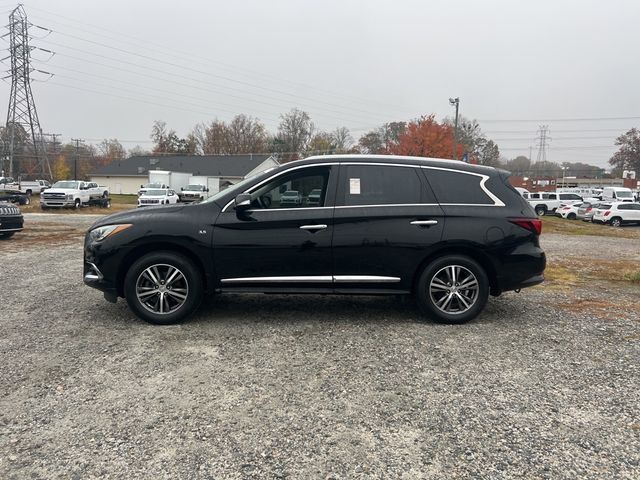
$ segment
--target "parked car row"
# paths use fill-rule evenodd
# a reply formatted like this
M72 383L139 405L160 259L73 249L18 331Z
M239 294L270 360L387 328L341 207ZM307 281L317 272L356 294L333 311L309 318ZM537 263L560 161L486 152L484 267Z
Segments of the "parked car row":
M571 214L572 218L576 218L572 215L577 215L577 211L571 211L567 207L583 203L596 203L602 201L611 203L618 202L626 202L631 203L640 201L640 195L628 188L620 187L605 187L604 189L580 188L570 188L560 189L554 192L530 192L522 188L515 188L530 204L534 209L538 216L542 216L550 214L555 214L564 218Z
M608 224L615 227L619 227L625 224L640 224L640 203L630 202L606 202L600 201L595 203L589 202L583 202L578 204L562 206L557 212L556 215L569 220L581 220L596 223Z
M0 177L0 193L26 194L27 195L39 194L43 191L51 187L51 184L45 180L26 181L20 180L16 181L13 177Z

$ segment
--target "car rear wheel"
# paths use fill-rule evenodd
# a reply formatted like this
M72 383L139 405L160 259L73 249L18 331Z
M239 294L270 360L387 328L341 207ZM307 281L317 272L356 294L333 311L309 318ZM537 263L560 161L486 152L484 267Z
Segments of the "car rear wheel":
M611 226L616 227L621 227L622 225L622 219L619 217L613 217L610 222Z
M467 322L478 316L486 304L488 298L490 287L487 275L483 268L474 260L466 256L448 255L434 261L425 268L418 281L416 293L417 302L420 308L425 314L439 323L460 324Z
M547 210L545 206L537 206L535 209L536 214L539 216L543 216L546 214Z
M567 218L570 220L576 220L577 217L575 213L572 212L567 215Z
M163 325L174 324L182 321L196 310L201 301L203 292L202 276L192 261L182 255L171 252L155 252L146 255L137 260L131 267L125 277L124 291L126 300L129 306L138 317L148 322Z

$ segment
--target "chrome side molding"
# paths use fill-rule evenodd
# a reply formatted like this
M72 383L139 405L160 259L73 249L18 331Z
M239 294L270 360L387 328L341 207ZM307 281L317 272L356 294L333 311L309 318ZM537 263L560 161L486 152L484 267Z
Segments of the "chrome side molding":
M369 275L339 275L335 276L280 276L258 277L251 277L229 278L221 279L221 283L229 284L238 283L397 283L401 281L400 277L381 276Z

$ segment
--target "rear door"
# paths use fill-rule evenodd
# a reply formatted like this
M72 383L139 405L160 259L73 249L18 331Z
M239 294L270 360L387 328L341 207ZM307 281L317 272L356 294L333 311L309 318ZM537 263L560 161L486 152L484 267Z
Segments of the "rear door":
M414 273L433 245L441 240L444 223L442 211L426 181L416 166L354 162L341 164L334 217L333 254L334 288L336 292L380 290L411 291Z

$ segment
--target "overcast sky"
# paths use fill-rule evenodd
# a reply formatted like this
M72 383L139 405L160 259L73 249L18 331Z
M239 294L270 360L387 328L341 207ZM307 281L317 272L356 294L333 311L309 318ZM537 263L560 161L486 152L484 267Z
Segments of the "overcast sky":
M580 161L605 166L613 151L614 137L633 126L640 127L640 64L638 60L640 4L637 0L585 1L553 1L313 0L162 1L24 0L30 22L54 30L48 37L32 40L32 45L57 52L53 58L39 50L33 51L34 67L55 74L51 80L32 84L43 132L62 134L62 141L80 137L96 144L102 138L119 138L128 149L137 144L150 148L149 134L154 120L161 119L183 136L197 123L244 113L261 118L270 130L276 129L279 114L295 107L308 111L320 129L348 126L356 139L364 132L382 124L433 113L440 119L453 113L447 98L459 96L461 115L477 119L488 136L496 140L506 158L537 153L535 138L538 125L548 124L552 141L546 157L553 161ZM10 85L0 83L0 104L6 113ZM16 3L0 0L0 10L5 17ZM43 37L47 32L32 28L34 37ZM45 74L34 73L34 78L46 80ZM614 120L602 118L636 117Z

